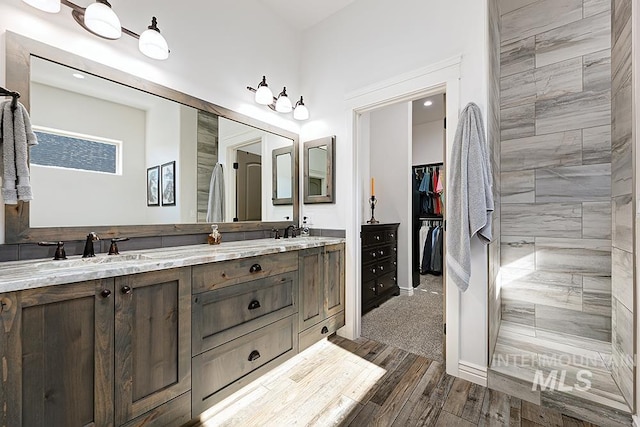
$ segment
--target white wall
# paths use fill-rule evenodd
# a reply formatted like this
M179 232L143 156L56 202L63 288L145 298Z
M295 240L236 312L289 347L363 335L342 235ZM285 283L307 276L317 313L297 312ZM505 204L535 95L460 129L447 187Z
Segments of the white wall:
M412 145L413 149L412 158L412 165L435 163L439 163L444 161L445 130L443 120L439 120L413 126L413 138Z
M139 143L145 139L145 112L131 107L37 83L32 84L32 124L63 131L122 141L122 174L118 175L47 167L34 165L31 170L34 199L31 203L31 223L34 227L138 224L143 223L146 204L146 174L144 170L144 145ZM101 119L107 116L112 117L120 126L115 127ZM60 103L74 107L59 108Z
M352 176L356 159L353 154L361 155L360 148L354 145L354 130L350 126L353 111L349 110L350 100L367 88L382 86L396 76L405 75L461 55L459 93L455 93L457 104L461 107L472 101L478 104L486 117L487 81L487 0L457 0L437 2L428 2L421 0L357 0L350 5L304 33L301 72L303 91L311 113L310 120L301 127L301 142L336 134L336 176L337 188L335 205L303 205L303 214L310 217L315 228L347 228L347 289L357 287L357 252L360 246L356 227L349 224L359 211L366 210L366 206L354 205L354 200L363 200L367 186L365 171L354 181ZM483 367L487 366L487 262L486 247L478 246L475 241L472 245L472 275L470 289L460 296L460 307L453 315L459 320L460 360ZM347 330L353 330L353 318L347 315ZM353 306L358 304L352 296L347 296L347 305ZM449 129L448 135L454 133L456 129ZM456 367L448 372L458 373Z
M398 285L404 292L412 294L413 290L411 276L411 247L412 243L410 162L411 162L411 102L403 102L370 112L370 175L375 178L375 193L378 200L375 211L376 219L383 223L400 223L398 234Z
M66 5L59 14L47 14L31 7L20 0L3 0L0 4L0 86L5 83L5 32L8 30L172 88L295 132L299 129L298 123L293 121L289 115L279 115L253 102L253 95L244 87L256 85L263 75L267 76L269 84L275 89L284 85L293 98L300 93L299 70L301 39L294 30L257 0L204 2L198 2L196 14L193 8L179 6L174 2L158 2L150 0L111 0L124 26L139 33L148 26L151 14L157 16L159 25L170 46L172 56L166 61L155 61L144 56L137 50L137 40L126 36L116 41L107 41L91 35L74 22ZM0 242L4 242L4 227L0 225ZM270 22L268 31L264 31L263 18ZM0 224L4 224L4 210L0 210Z
M180 212L180 223L197 223L197 143L198 121L198 111L190 107L181 106L180 111L180 147L178 155L178 161L176 165L177 187L177 201ZM183 165L191 165L186 167Z

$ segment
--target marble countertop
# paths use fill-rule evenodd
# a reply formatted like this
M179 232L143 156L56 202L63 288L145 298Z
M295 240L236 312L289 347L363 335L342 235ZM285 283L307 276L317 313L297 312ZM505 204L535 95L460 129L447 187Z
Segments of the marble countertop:
M299 237L287 239L263 239L221 243L217 245L195 245L135 251L124 251L119 255L110 256L102 254L92 258L83 258L74 255L65 260L46 259L0 263L0 293L98 279L214 262L303 249L341 243L346 241L342 238L316 237Z

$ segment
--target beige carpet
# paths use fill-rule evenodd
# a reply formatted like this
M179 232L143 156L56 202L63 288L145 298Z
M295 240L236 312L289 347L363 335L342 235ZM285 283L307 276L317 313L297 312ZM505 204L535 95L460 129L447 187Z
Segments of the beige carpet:
M392 346L423 356L436 361L443 361L442 351L443 329L443 309L442 276L423 275L419 286L415 288L413 296L406 296L402 295L392 298L380 306L365 314L362 318L362 336Z

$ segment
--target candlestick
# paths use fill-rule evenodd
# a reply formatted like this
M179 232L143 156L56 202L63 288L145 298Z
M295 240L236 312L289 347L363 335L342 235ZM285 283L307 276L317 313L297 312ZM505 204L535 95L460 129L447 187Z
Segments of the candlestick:
M370 224L376 224L380 222L376 220L374 215L375 205L377 204L377 200L375 196L373 194L370 198L371 217L372 218L366 222ZM372 182L373 184L373 179Z

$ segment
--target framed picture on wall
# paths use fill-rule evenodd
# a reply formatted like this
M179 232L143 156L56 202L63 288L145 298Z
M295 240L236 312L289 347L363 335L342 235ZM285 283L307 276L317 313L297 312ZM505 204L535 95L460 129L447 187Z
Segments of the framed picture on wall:
M161 167L161 192L162 190L161 198L163 206L173 206L176 204L175 199L175 161L174 161L163 164Z
M155 166L147 169L147 206L159 206L160 204L159 189L160 191L160 166Z

